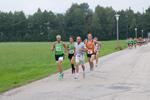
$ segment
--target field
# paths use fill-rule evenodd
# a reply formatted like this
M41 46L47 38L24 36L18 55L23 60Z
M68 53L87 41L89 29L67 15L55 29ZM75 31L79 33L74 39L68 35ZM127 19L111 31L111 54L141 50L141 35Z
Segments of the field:
M6 43L0 43L0 92L3 92L12 88L20 86L36 80L40 79L49 75L57 72L56 64L54 58L54 53L50 51L51 43L43 42L25 42L23 43L17 42L12 43L14 42L8 43L10 42ZM103 56L111 53L117 51L113 48L115 48L116 41L104 41L102 42L102 46L101 55ZM70 68L68 60L66 58L63 64L64 65L64 69L66 69ZM120 45L124 48L126 48L126 43L123 39L121 42L120 40Z

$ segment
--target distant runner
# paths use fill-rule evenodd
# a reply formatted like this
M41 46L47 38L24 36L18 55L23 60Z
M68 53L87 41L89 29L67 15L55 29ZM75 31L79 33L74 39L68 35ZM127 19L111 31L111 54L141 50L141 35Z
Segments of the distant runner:
M99 56L101 45L102 44L98 42L98 38L96 36L93 41L94 41L95 46L94 51L95 55L96 63L95 67L98 67L98 62Z
M137 39L135 37L133 41L133 45L136 49L137 43Z
M94 49L95 47L94 42L92 38L92 34L90 33L88 33L88 39L86 43L84 44L86 44L87 54L88 59L90 67L90 71L93 71L94 67L94 62L93 62L95 57L94 53Z
M74 62L74 58L75 46L73 37L70 37L69 40L70 41L67 46L68 50L68 57L70 61L72 69L72 74L75 74L75 69Z
M77 39L77 43L75 45L75 56L76 68L76 72L75 79L78 79L79 75L79 65L81 65L83 70L83 78L85 78L85 68L84 64L85 64L84 54L86 50L85 45L82 41L82 40L80 36L78 36Z
M54 51L55 51L55 60L56 60L59 73L58 78L60 80L64 79L63 78L64 73L63 72L62 63L64 59L64 54L66 49L66 45L61 41L61 37L62 36L58 35L56 37L57 40L53 45L51 50Z
M127 42L128 43L128 47L130 50L133 46L133 42L132 38L129 38Z

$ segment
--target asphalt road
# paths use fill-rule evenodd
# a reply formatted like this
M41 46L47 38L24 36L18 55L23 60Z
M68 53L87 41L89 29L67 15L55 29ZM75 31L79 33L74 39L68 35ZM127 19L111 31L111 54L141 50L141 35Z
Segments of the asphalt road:
M86 70L86 77L84 80L82 77L82 71L78 80L73 79L73 77L71 74L71 70L69 70L65 71L65 76L64 80L60 81L57 80L57 75L53 75L46 78L29 84L9 91L2 94L0 94L0 100L150 100L150 44L148 44L148 45L134 49L130 50L128 49L111 54L100 59L100 61L99 65L93 72L89 72L89 67L87 63L86 65L87 69Z

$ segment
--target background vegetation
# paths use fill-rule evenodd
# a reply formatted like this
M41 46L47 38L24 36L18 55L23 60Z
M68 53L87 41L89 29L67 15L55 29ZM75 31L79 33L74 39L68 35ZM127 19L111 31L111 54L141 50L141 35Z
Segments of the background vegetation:
M116 21L114 15L117 13L114 9L110 7L105 8L98 5L95 9L96 10L92 11L87 3L82 3L84 4L73 4L64 14L54 13L51 11L41 11L40 8L33 15L29 15L23 14L25 13L21 11L13 12L6 13L1 11L0 14L0 41L54 41L55 37L58 33L62 35L64 40L68 40L68 36L72 35L74 36L81 35L82 37L86 37L87 32L91 32L100 39L103 40L111 40L116 38ZM128 37L133 37L136 35L135 34L134 30L136 26L138 29L138 36L142 36L141 31L143 28L144 32L144 37L148 36L147 35L147 32L150 32L150 6L145 12L141 13L139 12L135 13L132 9L122 10L117 12L120 16L119 25L120 33L120 37L121 39L125 39Z

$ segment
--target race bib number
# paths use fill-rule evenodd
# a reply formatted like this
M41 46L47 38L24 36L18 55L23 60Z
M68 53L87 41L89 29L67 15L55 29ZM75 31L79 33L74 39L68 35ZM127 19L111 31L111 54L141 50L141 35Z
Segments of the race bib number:
M92 54L94 52L90 50L87 51L88 54Z
M62 48L60 47L56 47L56 51L62 51Z
M74 53L74 50L70 50L69 53L72 54Z

